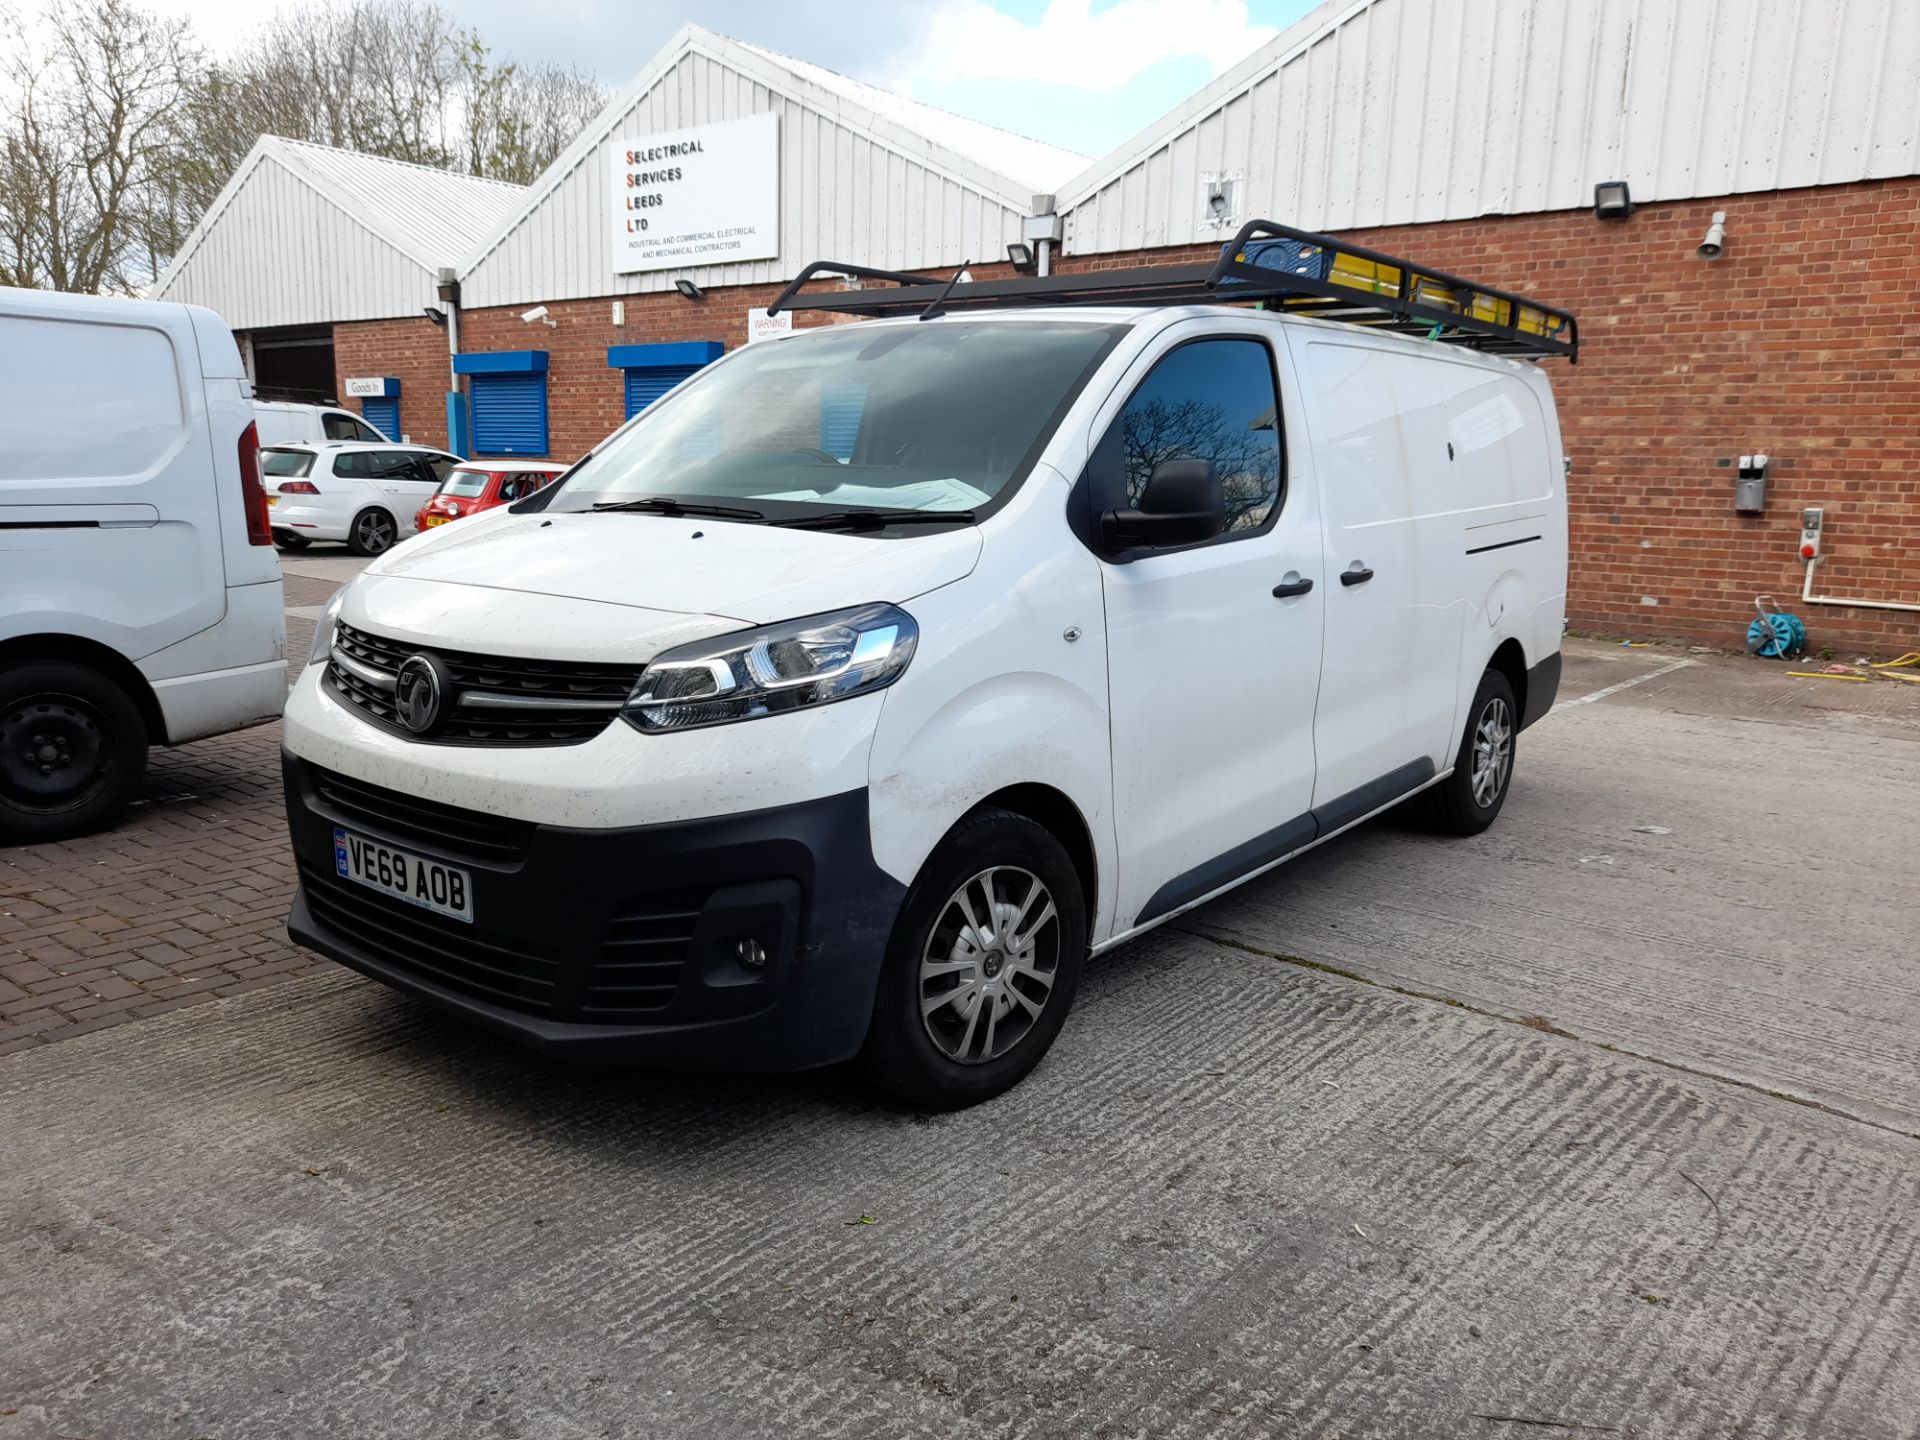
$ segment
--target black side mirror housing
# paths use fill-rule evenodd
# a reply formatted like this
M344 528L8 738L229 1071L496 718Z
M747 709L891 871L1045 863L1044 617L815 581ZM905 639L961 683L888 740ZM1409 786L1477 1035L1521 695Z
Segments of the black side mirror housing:
M1174 459L1157 465L1140 497L1137 508L1108 509L1101 518L1102 537L1115 549L1188 545L1212 539L1223 531L1227 520L1224 486L1212 462L1199 459Z

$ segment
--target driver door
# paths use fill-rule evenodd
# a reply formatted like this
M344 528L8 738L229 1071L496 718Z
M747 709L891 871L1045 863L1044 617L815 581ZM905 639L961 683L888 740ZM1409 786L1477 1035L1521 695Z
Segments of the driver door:
M1228 526L1217 538L1196 545L1102 556L1108 643L1113 782L1120 875L1116 925L1121 930L1159 918L1281 857L1312 839L1313 722L1321 654L1324 557L1312 487L1287 485L1288 419L1294 409L1284 349L1271 324L1220 319L1183 326L1130 372L1096 426L1088 490L1093 512L1134 502L1156 465L1170 459L1208 459L1226 481Z

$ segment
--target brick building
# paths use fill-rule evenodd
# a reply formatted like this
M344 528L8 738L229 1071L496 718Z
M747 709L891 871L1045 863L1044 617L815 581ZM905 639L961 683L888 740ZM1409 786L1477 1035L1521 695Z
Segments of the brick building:
M1920 640L1920 362L1901 305L1920 252L1920 8L1853 0L1331 0L1108 156L1091 161L689 26L533 187L462 210L459 255L426 255L402 304L350 311L337 298L364 266L350 205L330 253L300 259L332 277L327 295L283 304L273 324L330 328L336 390L356 376L399 379L402 427L419 440L456 448L573 458L705 357L748 341L750 320L808 260L829 257L891 269L1007 274L1007 244L1037 237L1056 271L1209 257L1254 215L1338 234L1574 310L1582 326L1581 363L1552 365L1572 471L1572 623L1595 631L1737 643L1760 592L1805 615L1817 645L1894 651ZM159 292L212 305L255 341L273 335L253 297L275 289L284 253L218 251L211 233L234 226L232 204L212 210ZM743 259L635 253L636 191L666 193L672 219L704 168L731 181L702 234L744 234ZM1764 509L1735 509L1735 460L1753 452L1772 457ZM1797 550L1803 506L1824 510L1824 555L1809 577ZM1722 259L1698 253L1717 216L1725 229ZM1596 201L1617 181L1629 198L1604 215ZM771 151L741 138L765 115ZM691 144L691 159L645 158Z

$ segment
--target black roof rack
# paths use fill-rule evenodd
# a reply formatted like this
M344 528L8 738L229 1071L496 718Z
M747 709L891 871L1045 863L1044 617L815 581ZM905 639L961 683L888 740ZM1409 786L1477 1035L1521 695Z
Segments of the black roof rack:
M1338 239L1256 219L1245 224L1214 262L1038 276L957 284L952 280L820 260L807 265L768 308L770 314L786 310L830 311L869 316L939 313L1063 304L1137 306L1258 302L1266 309L1349 323L1514 356L1578 358L1578 330L1573 314L1470 280ZM896 288L800 293L807 282L829 274L886 283Z

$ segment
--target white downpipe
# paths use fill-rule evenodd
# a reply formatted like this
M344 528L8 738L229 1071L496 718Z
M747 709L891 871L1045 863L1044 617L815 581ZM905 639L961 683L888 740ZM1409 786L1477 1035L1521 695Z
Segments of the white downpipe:
M1804 562L1805 574L1801 598L1804 603L1819 605L1853 608L1866 608L1907 612L1920 612L1920 603L1913 603L1858 599L1848 599L1816 596L1812 594L1814 571L1821 558L1817 556Z
M1036 276L1044 277L1050 274L1050 250L1052 242L1046 239L1039 239L1037 243L1037 253Z

